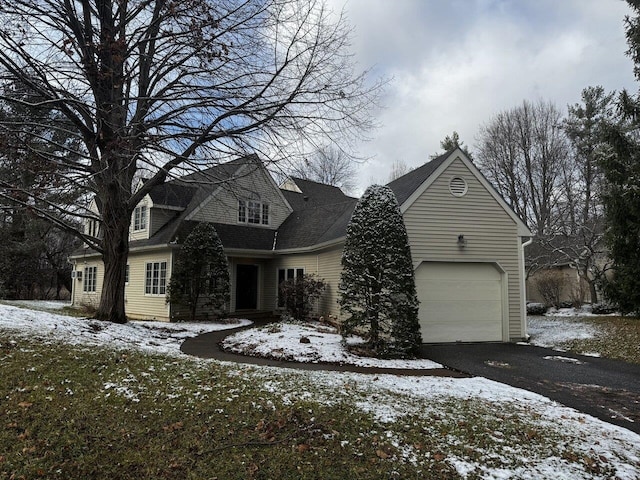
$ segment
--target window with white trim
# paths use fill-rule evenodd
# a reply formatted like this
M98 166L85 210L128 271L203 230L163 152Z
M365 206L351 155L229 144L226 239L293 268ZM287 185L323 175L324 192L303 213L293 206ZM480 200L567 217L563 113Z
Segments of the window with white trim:
M268 203L257 201L240 199L238 202L238 223L244 223L262 225L269 225L269 221L270 207Z
M280 297L279 293L280 289L280 285L284 282L288 280L294 280L303 277L304 273L304 268L295 267L293 268L279 268L278 271L277 286L277 290L276 294L278 298L278 308L284 308L284 299Z
M146 230L147 226L147 205L141 205L136 207L134 211L134 231Z
M83 284L83 292L88 293L95 293L97 286L97 266L91 267L84 267Z
M99 221L95 219L88 219L85 225L85 233L93 237L100 238L102 237L102 231L101 226Z
M167 264L166 260L161 262L148 262L145 266L145 295L166 295L167 268Z

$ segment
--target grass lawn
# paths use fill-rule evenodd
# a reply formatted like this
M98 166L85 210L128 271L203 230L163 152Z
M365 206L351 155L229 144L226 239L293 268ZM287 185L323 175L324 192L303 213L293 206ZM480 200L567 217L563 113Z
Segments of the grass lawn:
M189 358L178 351L180 340L203 326L133 323L119 326L0 305L0 479L410 479L485 478L536 479L599 479L640 477L640 436L557 404L541 396L481 378L462 379L306 371L232 364Z
M541 418L535 411L526 416L518 405L505 403L498 410L492 402L477 399L435 398L430 405L420 405L388 422L361 405L373 402L383 393L368 385L356 385L363 377L354 376L343 385L343 391L329 392L297 372L234 366L125 351L36 342L0 333L1 397L0 414L0 479L60 478L123 479L163 478L278 479L319 478L327 479L430 478L482 478L483 469L508 470L517 478L555 478L554 470L561 468L571 478L613 478L615 460L606 452L587 452L573 446L577 438ZM408 395L392 394L396 403L412 403ZM390 401L380 397L381 406Z
M583 320L592 323L601 331L596 337L590 339L574 340L568 341L565 345L568 350L579 352L597 352L603 357L620 360L628 362L640 364L640 319L625 317L590 317Z
M606 316L598 317L587 316L574 318L546 316L542 318L531 317L533 322L546 322L542 328L553 328L553 324L548 322L563 323L569 323L563 329L574 328L578 333L587 329L592 333L582 338L544 338L541 342L547 346L551 346L571 351L577 353L597 354L602 357L640 364L640 318ZM536 334L532 332L532 342L537 343Z

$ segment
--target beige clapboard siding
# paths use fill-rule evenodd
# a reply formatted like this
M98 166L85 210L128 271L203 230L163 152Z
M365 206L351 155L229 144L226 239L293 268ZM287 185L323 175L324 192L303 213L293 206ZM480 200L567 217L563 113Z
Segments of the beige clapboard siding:
M407 210L404 214L404 218L411 246L413 263L416 268L423 261L482 261L497 262L507 274L509 327L508 332L510 338L522 338L521 323L519 252L519 240L516 223L503 209L479 181L460 160L455 160L443 174L439 176ZM464 178L468 185L468 192L462 197L454 197L449 190L449 182L454 175ZM456 243L459 234L464 235L468 245L461 250ZM477 225L481 218L481 225Z
M332 315L340 318L340 311L338 303L338 289L342 270L341 261L344 243L340 244L330 249L323 252L318 255L318 274L327 284L327 289L318 304L318 313L325 316Z
M71 279L74 283L73 292L74 296L72 304L76 306L85 306L93 308L97 308L99 304L101 296L103 283L104 267L102 261L98 259L89 260L85 263L79 260L74 271L82 273L82 281L75 278ZM85 267L97 267L96 288L96 293L86 293L83 291L83 287L85 280Z
M129 267L129 282L125 287L125 309L128 317L134 319L152 319L166 321L170 320L169 308L165 300L165 295L145 295L145 275L146 263L167 261L167 280L170 279L172 267L172 251L168 249L157 250L141 253L134 252L130 253L128 261Z
M151 208L149 213L150 217L150 236L152 236L170 220L174 218L179 212L172 210L163 209L157 208Z
M295 254L277 257L268 263L265 268L264 283L264 288L263 290L265 302L264 307L268 310L277 310L277 278L279 268L303 268L306 274L318 274L318 254L313 254Z
M231 186L223 185L195 211L189 219L193 220L214 222L228 224L238 224L238 199L257 200L269 204L270 218L270 224L263 227L278 228L286 218L290 212L278 190L264 169L254 169L248 173L237 178ZM250 224L250 226L262 226Z

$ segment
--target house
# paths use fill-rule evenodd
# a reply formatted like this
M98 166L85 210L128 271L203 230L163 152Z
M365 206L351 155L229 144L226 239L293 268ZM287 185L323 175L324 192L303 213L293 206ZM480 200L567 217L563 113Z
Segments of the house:
M559 234L543 238L535 237L526 251L525 262L527 302L542 303L549 305L580 305L586 302L596 303L603 298L598 281L611 275L611 262L602 239L602 231L589 230L589 235L567 235Z
M229 311L238 314L258 311L277 312L279 308L277 289L279 282L312 272L327 282L328 288L316 306L317 315L340 315L337 290L341 269L341 255L347 227L357 199L347 196L338 188L292 177L279 188L256 156L249 156L155 187L140 203L133 213L126 291L126 311L130 318L168 320L172 319L172 306L165 303L165 294L177 249L193 222L209 221L214 223L228 257L232 287ZM485 341L517 341L526 337L523 245L531 233L461 150L455 149L389 183L400 203L410 242L420 305L419 314L424 342ZM73 291L73 304L97 303L101 290L102 266L99 254L85 248L70 257L77 275Z

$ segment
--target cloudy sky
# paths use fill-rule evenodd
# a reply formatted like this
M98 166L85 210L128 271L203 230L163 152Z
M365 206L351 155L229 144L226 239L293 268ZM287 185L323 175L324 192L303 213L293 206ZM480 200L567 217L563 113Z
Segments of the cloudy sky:
M608 91L626 88L636 91L631 60L626 56L623 17L632 12L623 0L330 0L336 10L343 7L355 31L353 50L362 68L372 67L374 75L390 77L391 81L382 100L384 107L377 115L381 128L371 133L372 140L361 147L360 153L373 158L360 167L359 182L361 190L373 181L386 183L393 161L400 160L412 167L421 165L439 150L440 141L455 130L460 134L461 140L473 150L480 125L487 122L498 112L518 105L524 100L550 100L562 108L579 101L581 90L586 86L601 85Z

